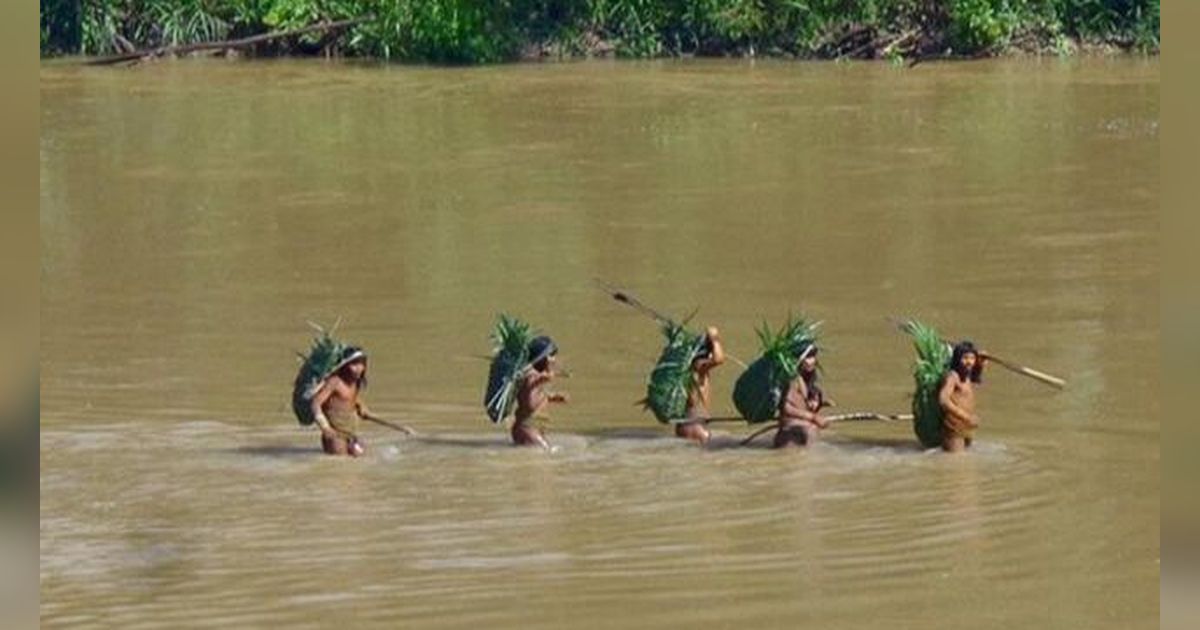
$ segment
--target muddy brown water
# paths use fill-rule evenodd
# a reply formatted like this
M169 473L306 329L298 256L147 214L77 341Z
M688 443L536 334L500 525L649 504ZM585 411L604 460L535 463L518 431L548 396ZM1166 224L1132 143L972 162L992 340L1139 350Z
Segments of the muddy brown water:
M592 63L441 69L299 62L169 62L125 70L46 65L41 70L41 622L47 627L515 627L1146 628L1158 626L1159 472L1158 332L1159 66L1155 59L1006 61L915 66L742 62ZM688 447L635 406L660 342L655 325L593 288L595 277L621 284L657 308L720 326L733 355L754 358L756 325L799 311L824 320L826 389L843 410L906 411L913 350L883 317L907 313L1071 381L1062 393L992 367L980 395L984 427L969 457L920 451L906 425L845 424L808 452ZM355 461L318 457L315 431L298 427L287 406L296 353L310 342L306 322L342 318L340 333L371 352L369 402L378 413L418 428L418 439L367 426L368 457ZM521 315L554 336L573 375L559 386L573 396L550 423L554 454L510 448L480 409L490 325L498 311ZM732 413L729 393L740 368L732 362L714 374L716 413ZM726 445L748 430L723 424L717 441Z

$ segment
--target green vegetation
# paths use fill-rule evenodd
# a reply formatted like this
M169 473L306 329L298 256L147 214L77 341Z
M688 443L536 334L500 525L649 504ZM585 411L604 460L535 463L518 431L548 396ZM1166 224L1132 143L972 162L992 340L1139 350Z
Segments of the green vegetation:
M493 355L489 370L488 381L484 399L485 409L490 419L495 423L499 423L512 414L515 408L518 383L523 373L529 366L529 346L534 337L534 331L529 324L519 319L500 314L491 336L493 347Z
M908 320L902 324L903 330L912 336L917 357L914 367L914 376L916 387L912 403L912 409L914 416L914 431L922 445L928 448L940 446L942 442L942 436L944 412L938 400L939 393L943 379L949 368L951 353L949 346L943 341L935 329L915 320Z
M660 422L665 423L686 418L688 396L696 384L692 364L701 353L705 351L707 339L704 335L686 330L686 323L665 322L662 326L662 331L666 339L666 343L650 375L644 404Z
M767 55L812 58L890 58L947 55L987 55L1015 49L1061 51L1073 48L1069 41L1156 52L1159 46L1159 0L40 0L42 54L106 54L125 49L216 40L369 15L376 17L339 37L312 35L265 49L268 54L313 54L321 52L399 60L444 63L486 63L542 56L614 55L632 57L691 55Z
M765 322L757 332L760 340L761 354L738 378L734 386L733 398L735 406L742 417L752 423L762 422L776 418L783 394L798 373L801 356L818 347L816 330L820 323L809 323L804 317L794 318L790 317L778 331L773 331Z
M312 425L316 420L311 408L311 402L321 384L331 375L348 346L332 337L332 332L314 326L319 331L308 354L300 356L302 362L294 383L292 402L293 410L299 423L305 426Z

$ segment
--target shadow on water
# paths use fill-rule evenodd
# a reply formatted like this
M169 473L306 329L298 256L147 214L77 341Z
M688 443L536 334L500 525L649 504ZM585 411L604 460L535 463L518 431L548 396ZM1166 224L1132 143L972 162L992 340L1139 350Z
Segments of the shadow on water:
M827 439L829 443L846 450L872 450L883 449L901 453L920 453L926 451L914 439L899 437L856 437L852 438L844 437L833 439Z
M590 433L589 436L599 440L612 439L635 440L645 440L650 441L668 438L675 439L669 433L662 429L642 428L615 428L611 429L604 429Z
M660 444L669 447L693 447L699 450L718 451L748 450L753 451L774 450L770 433L764 435L747 444L741 444L746 436L735 434L714 434L710 442L702 448L658 429L621 428L604 430L586 435L560 434L550 437L551 444L566 445L580 441L597 445L635 441L648 445ZM862 437L838 437L823 438L823 444L845 451L869 451L885 450L900 454L915 454L925 452L912 439L882 437L878 438ZM423 445L481 450L509 450L515 447L506 440L490 437L420 435L405 440ZM274 445L254 445L222 450L233 454L275 458L305 458L323 453L318 446Z
M242 455L249 455L261 457L286 458L305 458L324 453L319 447L307 447L287 445L259 445L257 446L243 446L230 449L223 449L227 452Z
M421 435L411 439L413 441L425 444L440 446L449 446L488 450L499 449L508 449L515 447L506 440L502 441L491 437L480 439L474 439L467 437L460 437Z

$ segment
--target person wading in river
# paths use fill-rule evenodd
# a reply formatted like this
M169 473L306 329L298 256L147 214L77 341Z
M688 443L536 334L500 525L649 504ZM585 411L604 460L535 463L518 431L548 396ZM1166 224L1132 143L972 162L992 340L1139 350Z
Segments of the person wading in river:
M986 362L986 356L969 341L962 341L954 346L950 362L950 367L945 376L938 395L938 401L944 413L942 449L947 452L962 452L971 445L974 431L979 425L979 419L976 413L975 386L981 382L982 372Z
M820 414L822 408L833 404L826 400L822 389L818 384L817 358L818 348L809 344L801 346L797 358L802 357L796 378L792 380L785 394L780 401L778 428L774 440L774 448L811 445L817 441L820 430L826 428L829 423Z
M552 393L544 391L544 387L557 375L553 370L556 360L558 348L548 336L539 336L531 340L529 346L530 366L519 382L517 393L517 408L515 414L515 420L511 428L511 436L514 444L524 446L538 446L546 449L550 448L540 427L535 425L534 420L549 420L543 410L551 403L568 403L568 396L564 393Z
M711 325L707 330L703 349L692 362L693 387L689 389L686 412L687 419L675 423L675 435L702 444L707 444L712 434L707 427L707 422L710 417L711 382L710 371L725 362L725 355L718 329Z
M311 400L312 413L321 431L321 444L325 453L333 455L347 455L355 457L364 454L364 447L357 435L360 419L372 417L359 397L366 384L367 356L360 348L349 346L343 350L340 358L332 373L320 386Z

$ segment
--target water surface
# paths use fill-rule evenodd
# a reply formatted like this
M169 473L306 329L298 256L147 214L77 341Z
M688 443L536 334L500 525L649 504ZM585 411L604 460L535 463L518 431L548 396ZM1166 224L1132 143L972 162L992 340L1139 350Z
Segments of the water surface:
M182 62L100 70L48 65L41 70L41 616L45 627L572 627L1145 628L1158 626L1159 471L1158 338L1159 63L1125 59L890 65L724 62L584 63L441 70L299 62ZM825 321L825 387L843 410L905 411L913 350L883 316L915 314L946 332L1071 379L1062 393L993 368L980 395L984 425L975 453L957 458L919 450L905 425L846 424L809 452L689 448L634 405L660 344L655 325L596 291L595 277L621 284L658 308L720 326L732 354L749 361L756 351L755 325L801 311ZM382 415L418 428L420 440L367 426L369 457L356 461L318 457L316 432L297 427L288 407L296 353L310 341L306 322L342 319L340 334L371 352L369 403ZM555 337L574 376L559 386L573 395L549 426L555 454L509 448L480 408L490 325L499 311L521 315ZM715 374L717 413L732 413L729 393L740 368L732 362ZM748 430L726 424L719 439L726 445Z

